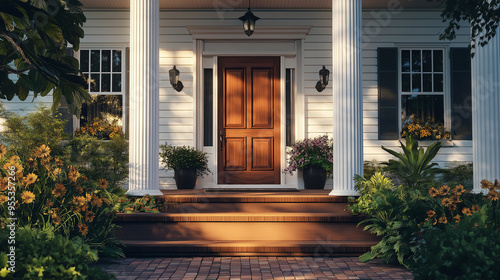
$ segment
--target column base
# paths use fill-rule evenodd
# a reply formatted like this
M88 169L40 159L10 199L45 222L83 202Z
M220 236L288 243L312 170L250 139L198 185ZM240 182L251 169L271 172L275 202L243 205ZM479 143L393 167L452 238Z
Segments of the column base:
M152 196L160 196L165 195L158 189L156 190L128 190L126 193L127 196L143 196L147 195Z
M331 196L359 196L360 194L360 193L354 190L337 190L333 189L329 194Z

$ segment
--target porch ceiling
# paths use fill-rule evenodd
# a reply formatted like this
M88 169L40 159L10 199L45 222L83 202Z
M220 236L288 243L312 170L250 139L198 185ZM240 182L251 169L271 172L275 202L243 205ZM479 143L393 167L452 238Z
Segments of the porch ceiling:
M244 9L248 8L248 0L223 0L219 1L207 0L186 0L182 1L176 0L160 0L160 9L215 9L217 8L226 9L230 8L235 9ZM252 9L331 9L332 5L332 0L312 0L308 1L300 0L251 0L251 5ZM390 0L363 0L363 9L383 9L388 7L389 3L400 3L399 7L406 9L432 9L439 8L440 2L435 1L431 2L424 0L417 1L407 0L392 1ZM85 8L92 9L130 9L129 0L81 0Z

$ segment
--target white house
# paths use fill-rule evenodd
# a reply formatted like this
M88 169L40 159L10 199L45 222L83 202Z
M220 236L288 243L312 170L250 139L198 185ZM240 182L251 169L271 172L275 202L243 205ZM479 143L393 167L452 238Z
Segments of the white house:
M334 179L327 187L332 189L331 195L355 195L352 177L363 170L363 160L385 160L389 158L380 145L397 148L402 114L420 114L441 120L453 137L435 159L443 165L451 161L474 161L475 191L479 191L479 180L500 178L500 71L500 37L496 36L486 47L478 49L472 61L468 52L469 31L462 27L454 41L440 41L438 37L447 25L440 18L441 9L436 2L403 0L285 0L200 0L184 1L162 0L82 0L87 20L80 51L74 54L80 59L82 70L91 80L90 91L101 105L89 105L83 115L91 119L93 110L113 112L121 117L130 142L130 170L129 195L161 194L160 189L175 188L173 174L160 169L158 157L159 144L189 145L208 152L213 175L199 181L197 188L246 187L301 188L299 177L282 174L286 164L286 147L291 141L327 133L334 138ZM259 20L251 37L244 33L241 19L249 6ZM323 65L330 71L328 86L321 91L315 88ZM32 103L13 101L4 106L11 111L30 110ZM184 88L174 88L169 81L169 71L175 67ZM105 100L114 100L118 107L103 105Z

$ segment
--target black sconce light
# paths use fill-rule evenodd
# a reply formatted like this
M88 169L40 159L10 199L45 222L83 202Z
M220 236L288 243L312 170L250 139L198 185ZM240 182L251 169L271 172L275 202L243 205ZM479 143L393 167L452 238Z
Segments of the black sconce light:
M328 84L329 79L329 75L330 71L323 66L323 67L319 72L319 76L320 78L315 87L316 88L318 92L320 92L324 90Z
M260 18L256 16L251 12L250 7L250 0L249 0L249 4L248 11L243 16L239 18L243 23L243 25L244 31L247 36L251 36L253 33L255 29L255 25L256 21L260 19Z
M177 70L175 64L173 68L174 69L169 70L169 72L170 82L173 88L178 92L179 92L183 89L183 85L181 81L179 81L179 76L180 72Z

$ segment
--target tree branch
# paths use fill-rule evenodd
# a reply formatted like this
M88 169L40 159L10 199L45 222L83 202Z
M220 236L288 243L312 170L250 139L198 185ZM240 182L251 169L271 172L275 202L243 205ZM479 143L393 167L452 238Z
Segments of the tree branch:
M5 33L1 33L0 35L8 40L15 49L20 53L23 58L28 64L33 65L32 61L26 56L23 50L15 41L12 37Z
M28 67L21 69L16 69L3 65L4 66L0 66L0 70L6 71L7 72L11 74L21 74L32 69L34 67Z

